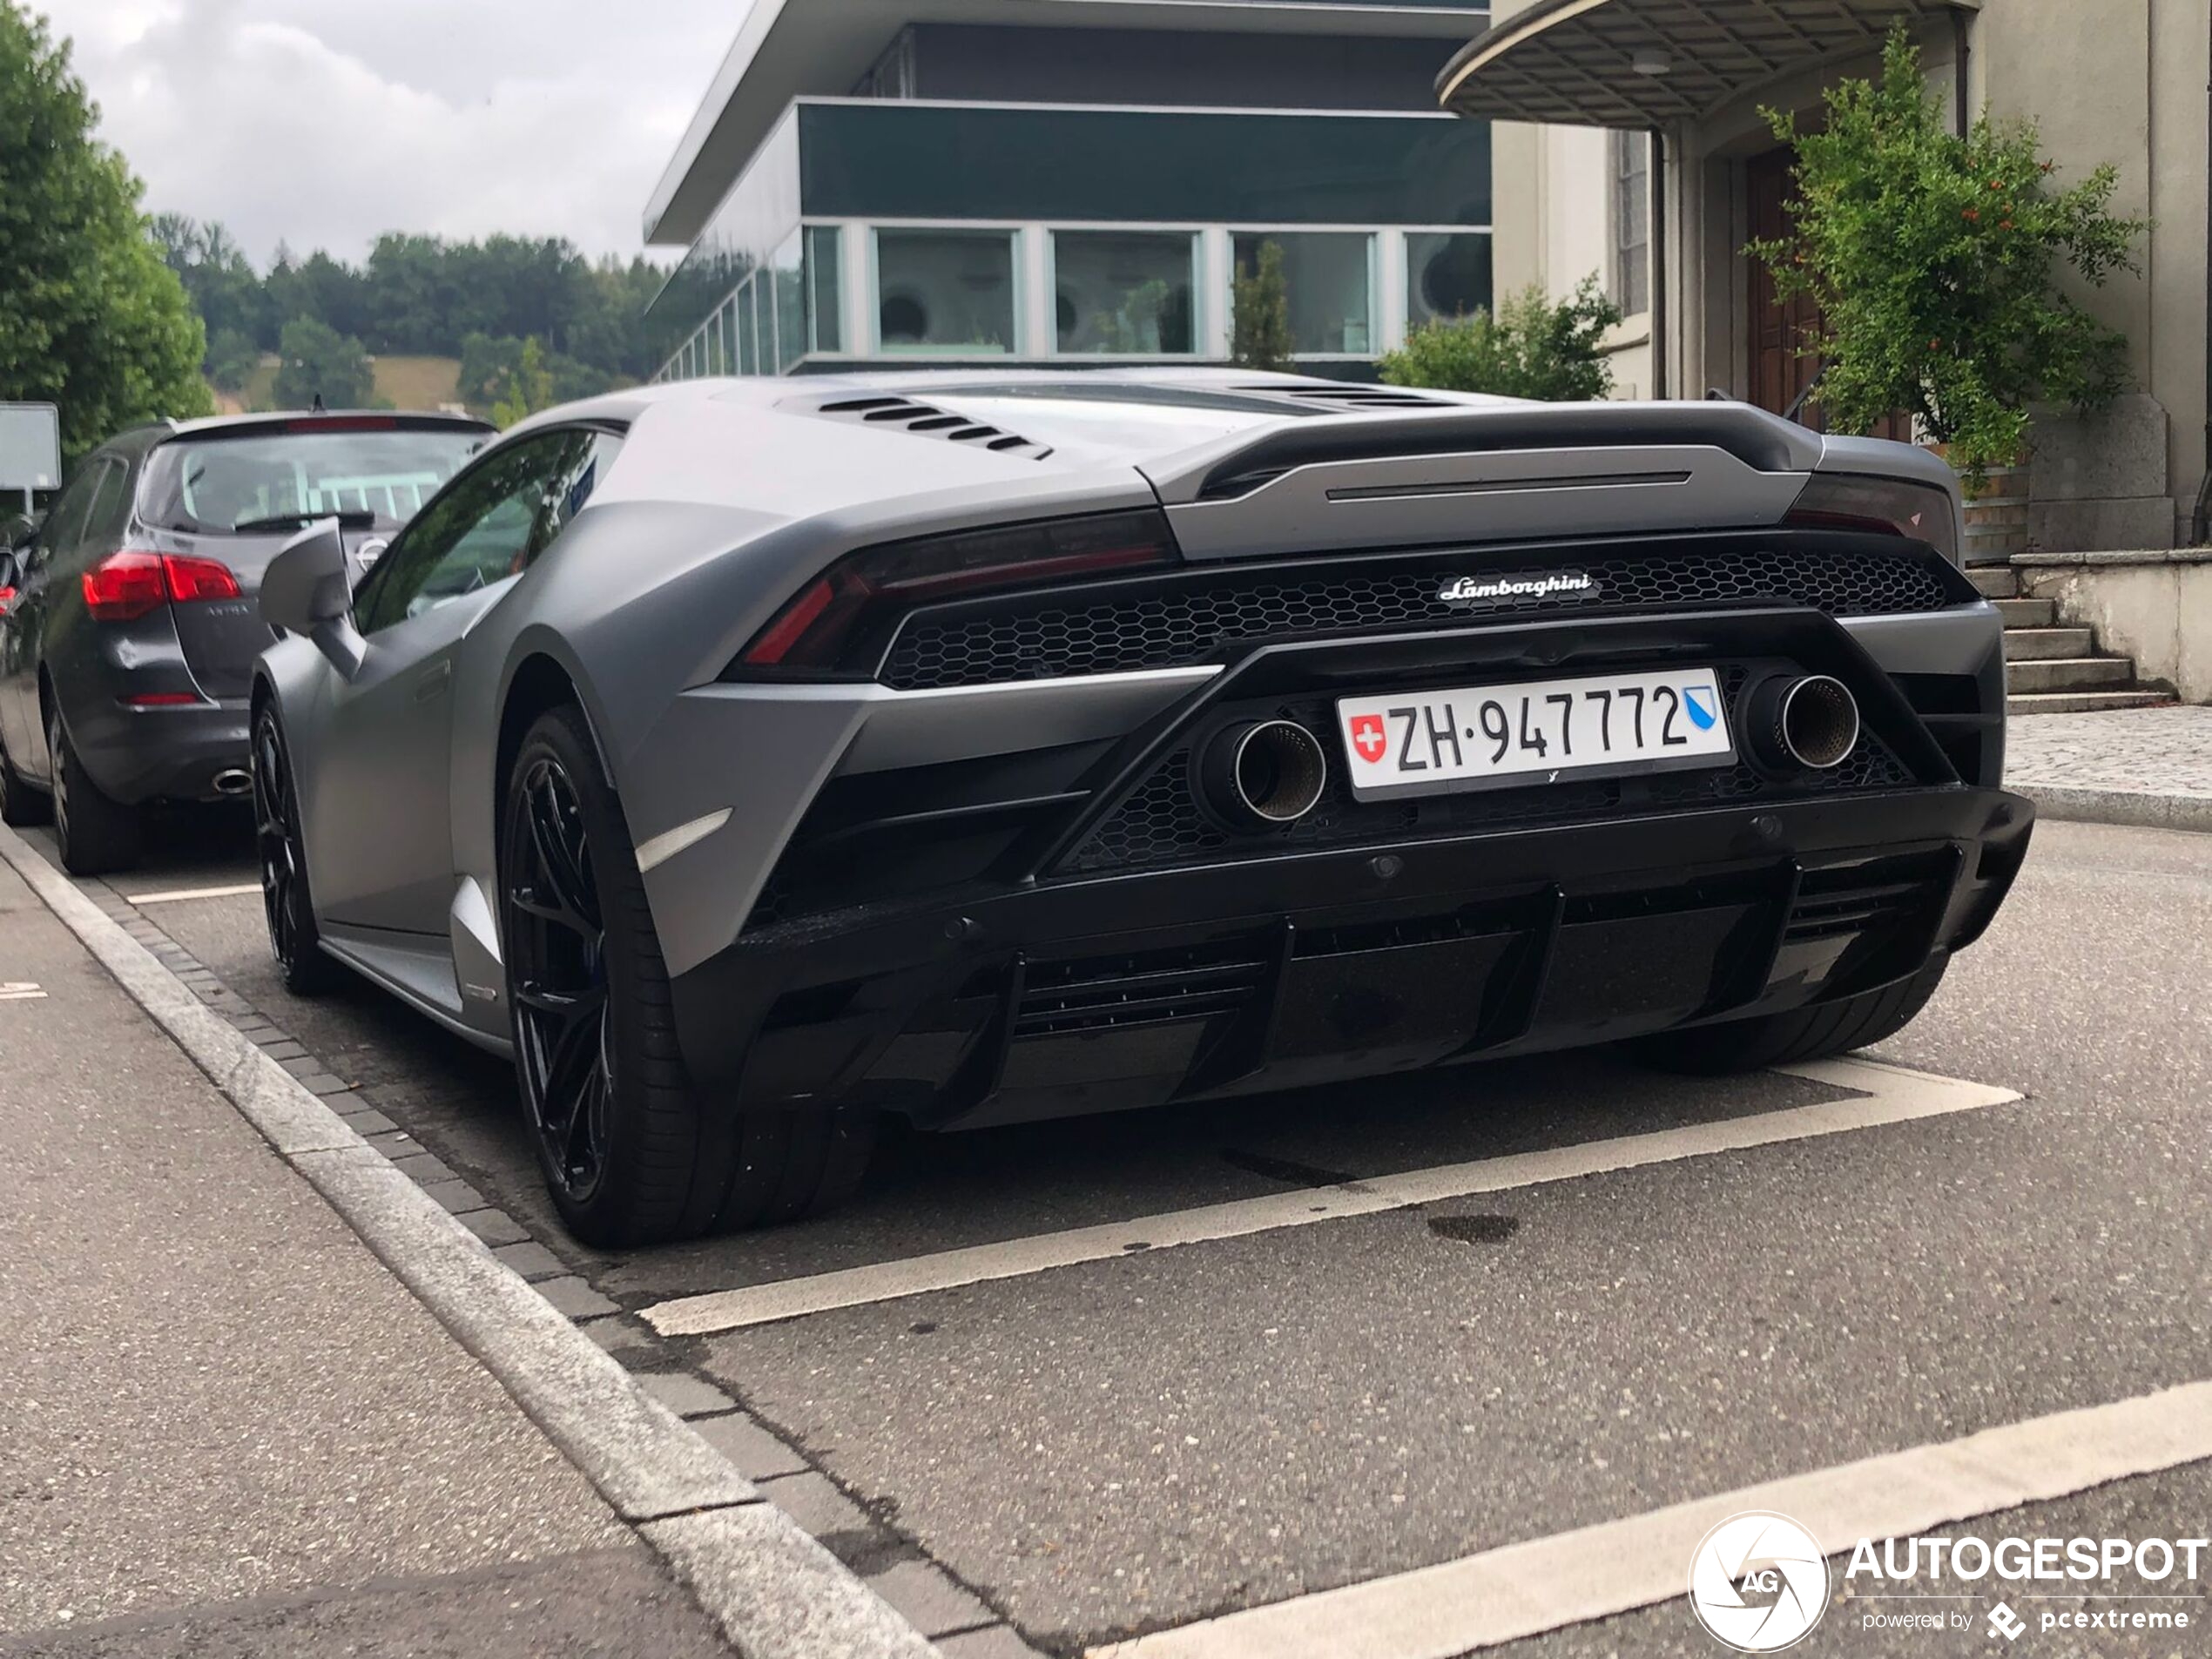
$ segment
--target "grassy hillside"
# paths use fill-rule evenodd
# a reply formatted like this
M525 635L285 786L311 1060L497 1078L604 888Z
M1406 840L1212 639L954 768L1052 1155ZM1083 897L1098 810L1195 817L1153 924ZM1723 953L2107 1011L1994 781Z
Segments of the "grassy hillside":
M445 404L458 402L459 360L452 357L388 355L374 359L375 396L398 409L434 410ZM270 354L255 368L241 394L215 393L218 407L227 414L273 408L273 386L279 361Z

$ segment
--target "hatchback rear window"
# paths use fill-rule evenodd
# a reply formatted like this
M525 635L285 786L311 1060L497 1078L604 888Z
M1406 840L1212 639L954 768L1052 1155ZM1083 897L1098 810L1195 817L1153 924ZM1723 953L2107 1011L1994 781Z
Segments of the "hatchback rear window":
M189 438L163 446L151 457L140 498L142 516L153 525L193 533L276 532L330 515L388 530L406 523L489 434L457 425L451 428L337 428Z

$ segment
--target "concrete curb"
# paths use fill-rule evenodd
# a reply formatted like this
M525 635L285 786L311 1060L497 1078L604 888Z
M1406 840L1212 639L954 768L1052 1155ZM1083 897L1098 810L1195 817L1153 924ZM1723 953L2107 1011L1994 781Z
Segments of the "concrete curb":
M928 1659L937 1649L831 1554L773 1506L725 1458L408 1177L281 1067L203 1003L165 966L12 831L0 826L0 856L285 1160L324 1197L377 1257L505 1388L523 1410L672 1569L745 1659Z
M2046 819L2212 833L2212 797L2186 794L2164 794L2114 788L2070 786L2012 781L2009 786L2035 802L2040 816Z

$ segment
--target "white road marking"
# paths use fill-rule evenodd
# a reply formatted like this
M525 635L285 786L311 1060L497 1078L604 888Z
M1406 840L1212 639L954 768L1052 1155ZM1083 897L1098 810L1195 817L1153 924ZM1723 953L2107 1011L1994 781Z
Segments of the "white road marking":
M1782 1069L1789 1074L1858 1093L1852 1097L1742 1117L1290 1191L671 1300L644 1309L642 1318L664 1336L706 1334L1136 1253L1391 1211L1453 1197L1528 1186L2007 1103L2021 1098L2016 1091L1853 1058Z
M35 982L0 981L0 1001L46 999L49 995Z
M1663 1508L1649 1514L1507 1546L1452 1561L1235 1613L1089 1651L1093 1659L1443 1659L1684 1596L1694 1548L1710 1527L1730 1515L1752 1509L1784 1514L1807 1528L1831 1556L1847 1554L1859 1540L1902 1537L2212 1457L2212 1382L2198 1382L2119 1402L2060 1413Z
M125 902L134 906L188 900L219 899L262 894L262 887L258 883L171 891L125 895Z

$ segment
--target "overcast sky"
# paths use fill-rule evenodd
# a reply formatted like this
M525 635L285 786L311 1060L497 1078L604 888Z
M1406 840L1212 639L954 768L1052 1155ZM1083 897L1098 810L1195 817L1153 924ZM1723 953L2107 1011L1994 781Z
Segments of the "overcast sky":
M147 184L146 207L223 221L262 268L280 239L300 255L319 246L357 262L380 232L400 229L464 238L496 231L566 236L590 253L637 252L643 206L735 33L748 0L30 0L74 45L73 62L101 110L101 132Z

